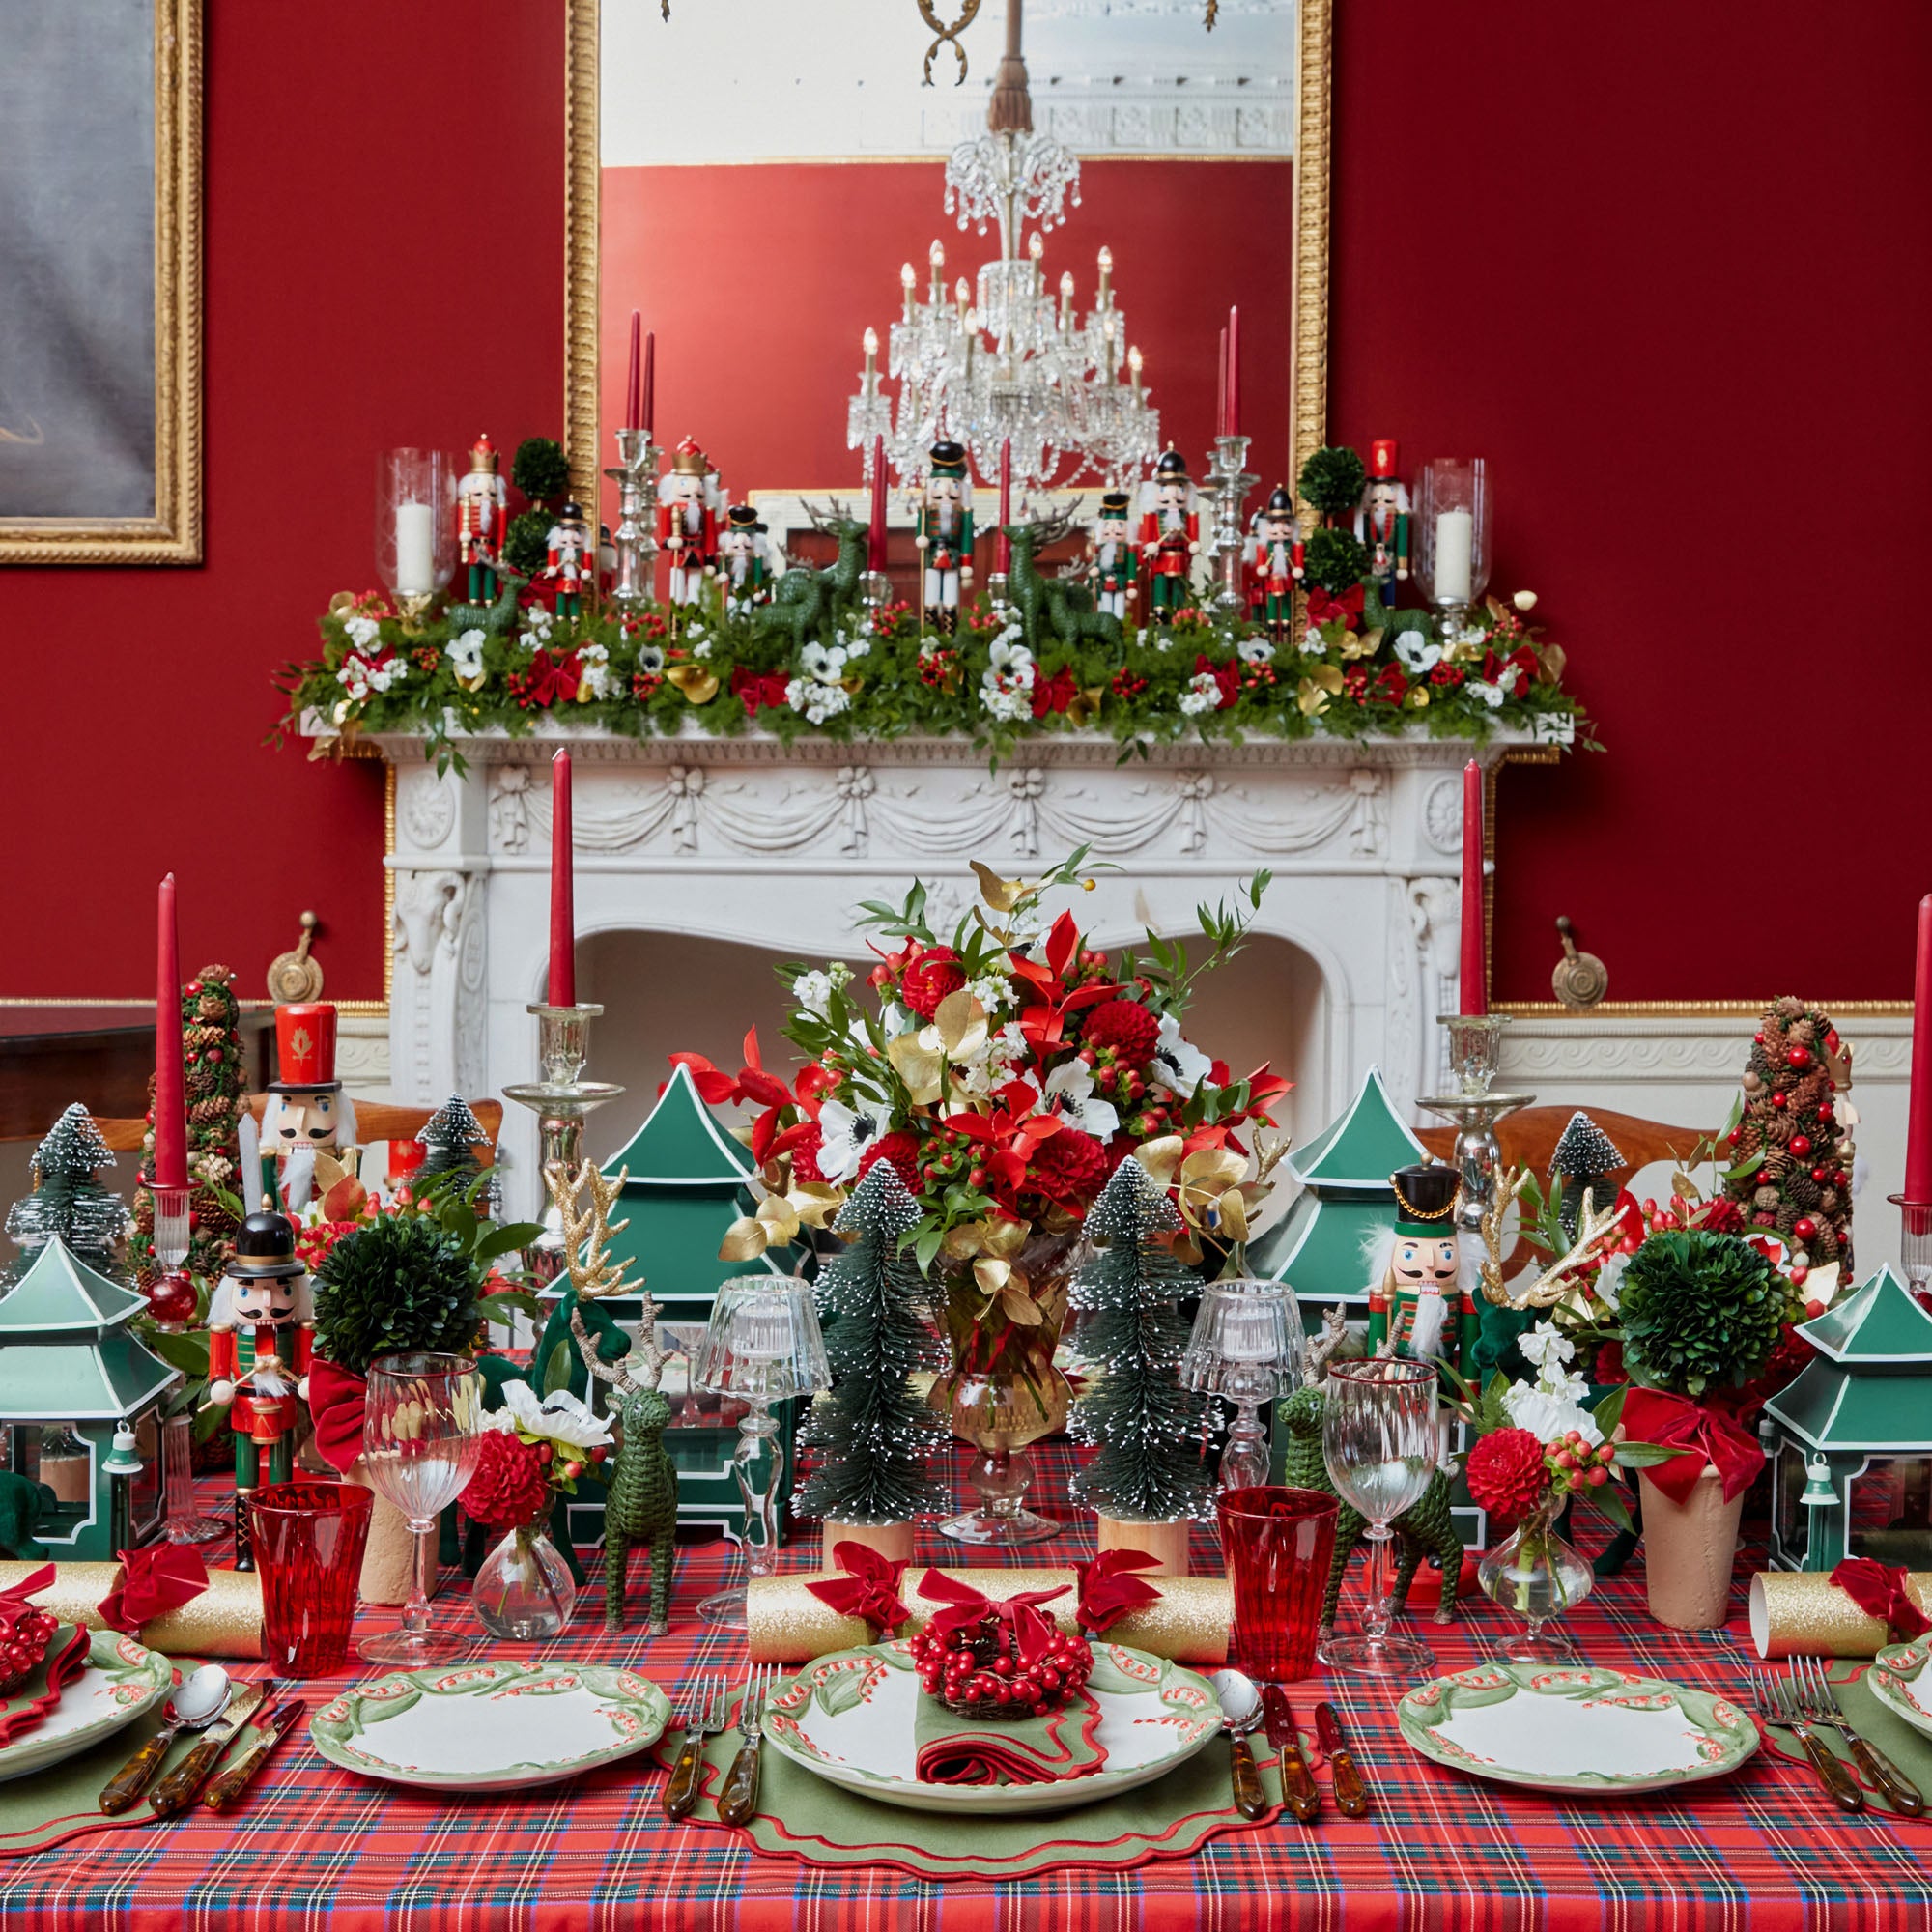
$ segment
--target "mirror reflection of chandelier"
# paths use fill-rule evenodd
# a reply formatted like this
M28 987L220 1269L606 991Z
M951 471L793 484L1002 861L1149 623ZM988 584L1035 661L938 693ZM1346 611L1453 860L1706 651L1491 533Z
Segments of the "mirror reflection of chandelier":
M932 242L924 300L910 262L901 269L902 314L891 327L886 375L898 381L897 409L881 389L876 333L866 330L866 368L848 409L848 447L863 449L869 482L875 436L903 487L923 479L935 440L962 443L981 479L999 474L1002 445L1010 440L1012 478L1023 493L1096 479L1118 487L1137 476L1160 449L1158 412L1147 402L1140 353L1127 342L1124 315L1113 298L1111 250L1101 247L1094 306L1078 320L1071 271L1061 274L1056 301L1043 270L1044 232L1064 223L1067 199L1079 206L1079 159L1062 144L1035 131L1021 43L1021 0L1008 0L1007 48L994 85L986 132L954 148L947 163L944 206L961 227L998 225L1000 257L980 264L975 286L962 277L948 292L943 245Z

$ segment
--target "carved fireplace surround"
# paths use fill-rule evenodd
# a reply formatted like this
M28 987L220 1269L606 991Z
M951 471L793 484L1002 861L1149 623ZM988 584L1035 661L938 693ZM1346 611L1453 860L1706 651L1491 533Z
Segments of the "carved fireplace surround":
M998 769L962 741L781 745L765 736L639 741L548 725L526 739L489 734L457 741L468 771L439 777L412 737L374 740L397 769L390 1086L399 1101L484 1094L533 1076L534 1022L525 1009L544 990L550 855L549 756L567 742L575 764L577 932L647 931L735 941L818 957L855 952L851 909L860 898L897 898L915 873L931 889L935 925L950 923L973 899L972 858L1019 873L1082 844L1115 865L1078 910L1097 945L1194 930L1196 905L1223 896L1260 867L1275 873L1254 927L1296 946L1320 968L1326 1092L1302 1094L1319 1122L1340 1110L1364 1065L1378 1062L1404 1115L1440 1067L1437 1015L1456 1001L1463 741L1252 741L1237 747L1169 746L1122 765L1111 739L1064 736L1031 742ZM535 1161L534 1119L513 1109L503 1124L514 1172L530 1178ZM1496 763L1513 741L1499 735L1473 755Z

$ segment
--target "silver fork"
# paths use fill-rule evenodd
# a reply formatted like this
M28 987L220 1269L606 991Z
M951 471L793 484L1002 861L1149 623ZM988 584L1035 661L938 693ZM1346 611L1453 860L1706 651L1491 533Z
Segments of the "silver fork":
M728 1681L723 1671L714 1674L707 1687L702 1681L693 1690L684 1744L669 1777L662 1800L665 1814L673 1819L684 1819L696 1805L700 1787L705 1737L724 1730L728 1707Z
M1795 1731L1828 1794L1840 1808L1852 1813L1864 1810L1863 1793L1837 1757L1814 1733L1799 1709L1789 1680L1772 1678L1753 1664L1748 1669L1760 1717L1765 1722Z
M727 1775L718 1802L719 1814L725 1823L742 1826L756 1814L762 1737L761 1722L763 1708L777 1675L774 1665L754 1666L749 1676L740 1703L737 1726L742 1746Z
M1918 1788L1874 1747L1856 1733L1845 1718L1836 1690L1822 1664L1814 1658L1797 1658L1793 1663L1801 1704L1808 1719L1836 1728L1862 1771L1896 1810L1917 1817L1925 1810L1925 1801Z

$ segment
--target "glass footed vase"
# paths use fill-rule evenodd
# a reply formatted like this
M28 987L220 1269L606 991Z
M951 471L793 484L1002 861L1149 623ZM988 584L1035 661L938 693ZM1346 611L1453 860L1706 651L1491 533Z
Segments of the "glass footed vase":
M935 1379L931 1402L945 1416L954 1435L978 1451L970 1471L979 1505L938 1525L942 1533L957 1542L987 1547L1013 1547L1043 1541L1058 1534L1061 1525L1024 1507L1031 1477L1030 1444L1065 1427L1071 1390L1053 1361L1067 1311L1066 1286L1074 1267L1078 1229L1032 1236L1010 1260L1041 1320L1034 1323L1016 1321L979 1285L970 1261L946 1275L945 1325L952 1365Z
M1563 1504L1553 1496L1537 1507L1508 1538L1486 1552L1478 1566L1479 1586L1498 1606L1524 1618L1527 1628L1497 1642L1495 1654L1513 1662L1557 1664L1577 1662L1580 1654L1569 1634L1551 1627L1554 1620L1585 1600L1596 1580L1590 1564L1551 1526Z
M541 1642L556 1636L568 1626L578 1590L563 1557L548 1535L548 1512L529 1523L511 1529L489 1550L472 1583L472 1605L479 1621L495 1638Z

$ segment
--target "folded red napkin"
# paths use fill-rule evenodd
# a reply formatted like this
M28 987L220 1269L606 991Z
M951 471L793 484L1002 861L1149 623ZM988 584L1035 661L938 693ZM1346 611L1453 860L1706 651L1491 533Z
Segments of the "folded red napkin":
M967 1785L1047 1783L1088 1776L1104 1768L1107 1754L1095 1736L1102 1717L1097 1703L1085 1690L1046 1715L1016 1721L973 1719L952 1712L931 1695L921 1696L915 1724L918 1747L916 1775L922 1782Z
M18 1692L0 1705L0 1748L36 1726L58 1705L66 1689L85 1671L91 1652L92 1633L84 1627L74 1627L64 1640L58 1632L45 1657Z

